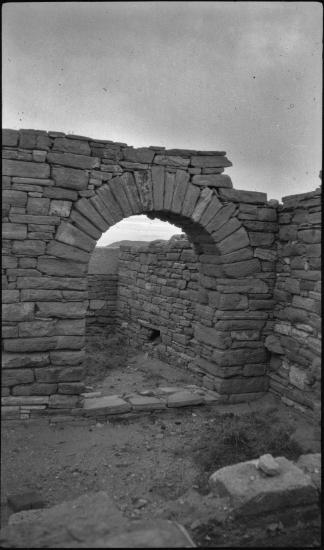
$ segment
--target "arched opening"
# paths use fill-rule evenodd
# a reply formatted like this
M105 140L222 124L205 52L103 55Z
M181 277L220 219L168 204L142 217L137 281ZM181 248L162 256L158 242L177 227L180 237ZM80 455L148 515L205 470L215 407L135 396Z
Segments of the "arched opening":
M200 288L199 256L196 251L203 249L204 241L199 231L195 232L196 248L186 234L182 233L178 216L172 216L173 225L163 220L169 220L169 216L162 216L156 217L132 216L112 226L99 240L89 260L88 283L89 302L86 323L86 347L87 381L96 380L97 375L108 378L114 366L114 360L122 370L127 368L127 362L134 360L134 349L160 361L160 372L165 371L165 384L169 384L167 364L173 367L172 380L177 381L177 368L179 379L192 383L200 381L193 369L196 353L195 331L197 322L196 306Z

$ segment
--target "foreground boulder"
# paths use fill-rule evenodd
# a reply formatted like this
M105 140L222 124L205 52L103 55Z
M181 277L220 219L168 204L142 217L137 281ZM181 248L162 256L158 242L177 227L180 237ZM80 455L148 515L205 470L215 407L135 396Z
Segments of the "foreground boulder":
M62 503L47 509L31 510L16 513L9 517L9 525L0 531L0 544L2 548L113 548L192 547L196 547L182 526L174 522L162 520L147 522L131 521L125 518L111 498L105 492L101 492L84 495L75 500Z
M221 497L229 496L232 510L234 516L251 516L270 513L287 508L303 507L313 505L318 502L318 492L310 476L304 472L292 462L283 457L278 457L274 460L277 465L276 475L269 476L259 467L260 463L258 459L240 463L222 468L213 473L210 478L210 485L213 493Z

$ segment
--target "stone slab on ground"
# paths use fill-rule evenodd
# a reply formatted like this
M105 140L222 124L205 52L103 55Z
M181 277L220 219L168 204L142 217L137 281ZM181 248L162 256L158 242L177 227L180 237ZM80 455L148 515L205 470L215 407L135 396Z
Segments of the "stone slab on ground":
M165 408L166 404L164 403L160 400L155 397L147 396L141 396L137 395L139 396L133 396L128 399L128 401L131 405L134 411L135 410L147 410L160 409Z
M87 546L84 544L76 546L74 545L67 545L66 548L72 547L95 548L188 548L196 547L185 528L181 525L173 521L163 520L154 520L156 521L134 522L129 525L124 532L115 535L87 541Z
M196 547L185 530L181 525L171 521L161 520L147 522L131 521L124 517L114 502L105 491L83 495L72 501L65 502L43 510L34 510L16 513L9 517L9 525L0 531L0 543L3 548L106 548Z
M131 411L131 405L119 397L117 396L105 396L101 397L85 399L83 406L84 411L86 415L95 414L99 412L105 414L115 414L127 412Z
M314 484L317 488L320 493L321 491L321 453L310 453L301 455L296 463L297 466L307 474L310 476Z
M83 495L75 500L62 503L46 509L20 512L9 517L9 525L0 531L0 546L4 547L31 548L62 547L69 543L83 542L89 539L117 533L125 527L127 523L121 512L117 508L114 502L104 491Z
M169 407L181 407L186 406L199 405L203 403L203 397L200 395L184 390L185 391L180 391L172 394L168 396L167 405Z
M233 510L234 516L248 516L269 513L281 508L312 504L316 504L318 497L316 489L310 477L294 464L283 457L276 457L276 461L280 467L280 475L269 477L262 473L257 467L258 460L243 462L222 468L210 476L210 485L214 493L220 496L229 496Z
M15 512L19 512L23 510L38 509L44 508L45 502L42 496L38 493L34 491L29 491L31 492L26 492L7 496L7 502L11 509Z

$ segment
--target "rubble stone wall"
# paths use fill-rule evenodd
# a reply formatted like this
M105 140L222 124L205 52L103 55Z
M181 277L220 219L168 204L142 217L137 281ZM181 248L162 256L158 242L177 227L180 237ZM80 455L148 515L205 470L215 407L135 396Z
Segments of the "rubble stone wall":
M86 314L86 335L87 339L100 336L103 338L115 332L116 328L117 291L118 287L118 271L119 249L116 249L96 247L90 259L87 279L88 285L88 293L89 305Z
M266 345L272 353L270 364L270 391L280 395L285 403L320 412L321 376L321 189L311 192L283 198L283 204L279 206L279 230L277 246L278 255L277 268L277 279L274 294L275 301L273 334L267 338Z
M233 189L230 177L222 172L232 165L223 151L198 151L150 147L135 149L124 144L55 132L28 130L3 130L3 246L2 269L3 299L2 379L3 403L9 417L70 410L78 406L85 369L85 331L89 300L87 276L90 258L97 241L107 229L127 217L140 214L170 222L182 228L195 250L199 274L196 290L190 288L190 296L195 305L194 337L196 353L195 364L225 399L240 401L262 395L268 388L269 353L264 344L265 338L273 333L275 299L273 293L276 276L277 241L278 234L277 201L268 201L265 193ZM309 274L317 270L312 267L302 279L314 281ZM307 243L307 234L298 228L301 240Z
M192 247L187 239L176 236L169 241L158 241L134 248L130 246L122 246L120 251L118 277L118 324L133 344L142 346L148 343L152 353L174 365L180 365L186 367L194 359L196 355L193 343L194 335L195 305L195 298L198 288L199 269L198 259Z

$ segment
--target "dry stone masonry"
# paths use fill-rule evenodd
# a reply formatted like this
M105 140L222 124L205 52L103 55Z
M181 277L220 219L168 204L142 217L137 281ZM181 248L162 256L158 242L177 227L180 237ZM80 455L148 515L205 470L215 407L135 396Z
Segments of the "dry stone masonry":
M277 277L274 295L275 302L273 334L266 339L266 346L271 351L270 372L270 390L280 395L285 403L313 409L320 413L321 379L321 191L317 191L283 198L283 204L279 206L279 223Z
M287 197L279 207L278 201L268 201L265 193L233 189L230 177L222 173L231 163L222 151L167 150L162 147L133 148L123 144L54 132L27 130L3 130L3 327L2 400L4 414L11 417L74 411L79 407L84 373L86 318L88 326L112 321L116 312L118 323L128 323L129 336L138 338L157 337L161 339L160 351L199 371L205 385L229 402L249 400L264 394L269 388L287 399L311 410L318 409L319 351L319 191L297 197ZM110 271L99 278L89 270L89 262L97 241L106 230L124 218L139 214L171 222L182 228L191 243L172 244L170 251L162 247L135 252L130 249L121 251L118 278Z

